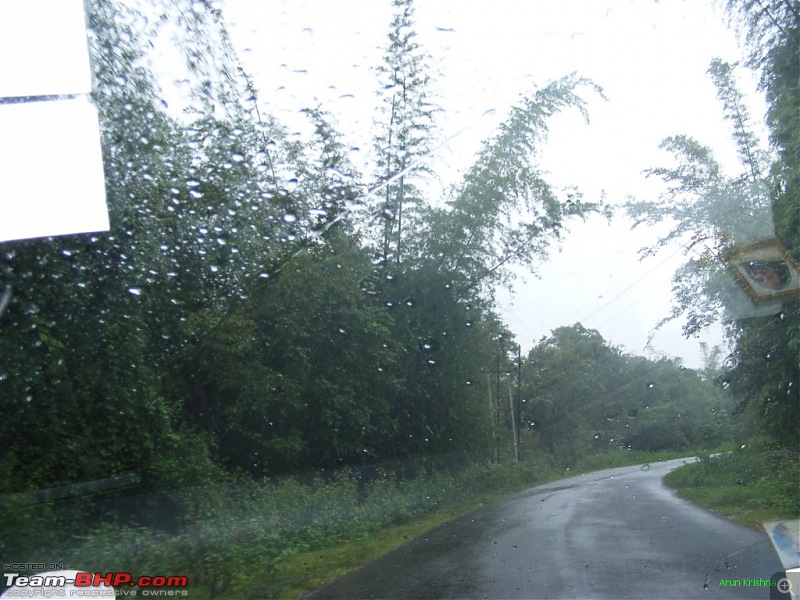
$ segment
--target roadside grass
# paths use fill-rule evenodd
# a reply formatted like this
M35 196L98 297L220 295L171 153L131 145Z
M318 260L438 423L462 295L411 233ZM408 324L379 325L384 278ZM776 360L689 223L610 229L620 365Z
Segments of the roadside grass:
M241 590L241 597L255 600L263 598L299 598L316 589L377 558L443 523L482 507L484 503L460 505L452 508L439 510L404 524L386 527L352 540L344 541L337 545L298 553L274 564L272 572L266 572L249 580L245 588Z
M700 461L677 469L665 477L665 484L674 489L682 497L745 526L760 530L764 522L800 518L800 457L796 450L780 449L758 440L743 447L715 457L703 454Z
M343 540L333 545L286 556L272 565L272 570L250 579L237 591L245 598L258 598L263 597L293 599L299 598L396 548L429 530L492 503L538 485L598 470L687 457L692 452L661 452L657 453L618 451L584 457L571 467L539 466L536 476L513 479L513 474L530 474L530 463L507 464L510 477L499 487L491 491L475 489L473 498L446 508L435 510L409 521L379 529L354 539Z
M174 499L185 508L179 531L173 533L131 525L104 523L57 548L32 544L16 553L24 560L62 562L67 567L96 572L125 571L135 576L161 573L188 577L190 598L296 598L327 583L435 527L478 508L537 485L592 471L688 456L691 452L648 453L617 450L584 457L567 467L547 454L529 455L519 463L488 464L421 466L401 477L396 471L376 469L368 483L358 472L346 470L322 477L319 473L260 482L243 479L184 491ZM29 526L44 530L55 522L43 515Z

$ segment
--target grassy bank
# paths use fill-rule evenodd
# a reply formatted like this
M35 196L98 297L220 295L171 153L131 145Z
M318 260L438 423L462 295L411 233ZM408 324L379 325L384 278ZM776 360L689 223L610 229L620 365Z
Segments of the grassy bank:
M23 560L61 562L68 568L96 571L128 571L135 575L169 574L188 577L191 598L294 598L326 583L444 522L516 492L557 479L601 469L686 456L687 452L655 454L618 451L589 456L567 468L546 455L531 457L519 463L479 464L459 467L428 464L400 478L395 469L390 472L374 468L368 482L356 471L311 475L266 482L241 481L184 491L177 499L184 508L180 530L174 534L150 528L106 524L66 542L62 548L36 547L14 553ZM44 530L48 523L28 521L27 526Z
M798 452L775 448L763 442L757 441L717 457L701 456L700 462L681 467L666 476L665 483L677 491L680 496L746 526L759 529L764 522L799 518L800 514L800 468Z
M619 451L588 456L571 467L562 467L552 463L530 460L518 464L510 463L487 467L496 473L492 487L474 486L459 500L445 507L434 507L413 517L402 519L400 523L380 528L354 538L340 540L332 545L285 556L273 564L271 570L247 581L239 591L243 597L297 598L394 549L408 541L439 525L533 486L596 470L683 457L687 452L637 453ZM471 467L461 474L463 484L469 485Z

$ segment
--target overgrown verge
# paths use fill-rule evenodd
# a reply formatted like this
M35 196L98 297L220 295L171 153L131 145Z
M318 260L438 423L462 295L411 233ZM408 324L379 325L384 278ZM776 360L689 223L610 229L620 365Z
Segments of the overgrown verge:
M746 526L759 529L764 522L800 518L800 457L797 450L782 448L761 439L732 451L716 456L704 455L699 462L690 464L673 471L665 477L665 483L674 489L683 497Z
M524 490L534 485L541 485L556 480L604 469L685 457L687 452L662 452L658 453L615 451L585 457L572 467L561 467L554 463L542 470L531 480L509 478L501 488L476 494L474 501L434 510L397 525L383 528L356 539L346 540L331 546L294 554L275 564L274 571L260 580L254 578L247 589L243 589L243 597L258 598L263 589L273 590L276 598L297 598L388 552L431 529L455 518L465 515L486 505ZM526 472L531 466L507 464L509 476L518 471Z
M134 576L160 574L188 577L191 598L293 598L368 561L432 527L498 499L537 484L598 469L673 458L675 453L654 454L615 451L589 457L567 468L546 454L517 463L477 464L460 468L420 467L414 476L402 478L396 473L374 469L368 483L358 470L345 470L325 477L321 474L264 482L244 481L184 491L177 499L184 509L180 530L170 533L155 528L105 523L55 549L50 536L29 539L50 539L50 543L20 546L13 560L63 562L65 567L96 572L130 571ZM28 514L25 536L47 527L47 523Z

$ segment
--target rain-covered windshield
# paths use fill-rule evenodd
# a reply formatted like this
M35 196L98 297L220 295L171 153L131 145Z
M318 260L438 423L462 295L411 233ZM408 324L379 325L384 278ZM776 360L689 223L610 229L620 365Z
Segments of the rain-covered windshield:
M34 594L42 572L72 572L52 592L205 598L342 597L693 597L709 590L770 597L786 569L798 567L800 386L800 5L794 0L544 2L189 0L97 0L29 3L8 0L0 10L0 47L10 66L0 68L0 210L0 550L4 563L3 598ZM648 592L630 583L650 575L660 582ZM710 507L729 521L715 521L696 506ZM363 576L330 583L364 565ZM384 564L368 562L399 547Z

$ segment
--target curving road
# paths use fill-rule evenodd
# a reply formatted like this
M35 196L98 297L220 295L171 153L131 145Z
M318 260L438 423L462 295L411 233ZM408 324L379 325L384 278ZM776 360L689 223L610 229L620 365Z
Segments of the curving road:
M401 598L612 598L770 598L770 588L747 586L749 579L772 579L783 568L766 533L746 529L681 499L662 484L663 475L691 459L679 459L644 467L625 467L592 473L536 487L443 525L307 596L314 599ZM736 587L719 586L721 580L740 581Z

